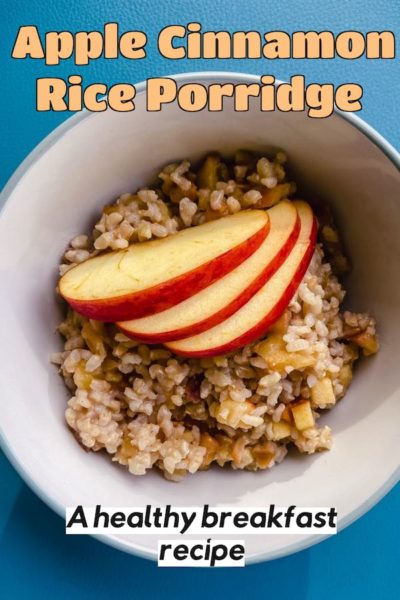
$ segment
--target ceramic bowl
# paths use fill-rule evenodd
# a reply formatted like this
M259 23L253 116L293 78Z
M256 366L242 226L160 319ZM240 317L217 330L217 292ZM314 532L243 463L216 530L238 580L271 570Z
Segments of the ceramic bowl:
M303 113L260 113L255 101L247 113L235 113L228 99L223 112L185 113L173 102L157 113L145 112L145 84L137 85L136 110L130 113L83 113L69 119L32 152L3 191L6 202L0 218L1 321L1 344L0 348L1 440L5 452L24 479L43 500L63 517L66 505L138 506L171 504L190 506L206 503L214 506L259 507L267 505L336 506L341 529L362 515L398 481L400 450L400 370L398 364L400 352L400 283L398 275L400 248L399 155L385 140L358 117L336 113L327 119L310 119ZM377 318L381 344L380 354L357 365L353 382L344 400L320 420L333 428L334 444L332 451L309 456L290 456L279 467L255 473L216 469L190 476L178 484L168 482L155 472L137 479L99 453L85 453L66 426L63 415L68 395L56 368L49 363L49 355L62 346L55 329L60 317L60 306L54 295L58 262L70 238L89 229L104 204L124 192L152 182L163 164L185 157L195 160L212 149L230 154L239 147L262 151L280 147L289 154L291 174L303 187L331 202L354 268L346 283L348 308L371 311ZM247 562L265 560L287 555L322 540L320 536L300 535L253 535L246 538ZM157 536L101 536L102 541L129 552L149 558L156 558ZM227 73L197 73L177 77L180 82L258 82L255 76Z

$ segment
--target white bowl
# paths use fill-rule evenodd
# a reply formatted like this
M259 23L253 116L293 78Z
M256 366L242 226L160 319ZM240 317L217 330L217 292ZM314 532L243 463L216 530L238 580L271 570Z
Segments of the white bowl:
M172 504L189 506L199 504L256 507L265 505L336 506L339 514L339 528L343 528L374 505L399 479L400 436L399 367L400 344L399 327L400 286L397 267L400 254L399 154L372 129L355 116L336 114L324 120L306 118L305 113L260 113L255 102L248 113L235 113L227 99L223 113L184 113L174 102L158 113L145 112L144 84L139 84L134 113L83 113L70 119L38 146L13 176L4 193L7 203L0 218L1 320L1 442L8 457L33 490L62 516L66 505L136 506ZM357 310L370 310L377 317L382 349L378 355L358 365L350 391L334 410L321 419L333 428L334 446L330 452L309 456L290 457L270 471L254 473L215 469L188 477L180 485L168 482L154 472L137 479L102 455L84 452L66 426L63 415L68 395L60 378L47 357L61 346L54 329L61 316L54 292L58 261L70 237L88 229L104 203L124 192L151 182L164 163L185 157L196 159L213 149L229 153L240 147L264 150L272 146L287 150L295 179L333 203L354 268L348 282L348 305ZM318 536L296 535L252 536L246 539L248 563L283 556L320 541ZM157 537L108 535L100 539L123 550L149 558L156 557ZM230 73L200 73L178 77L181 82L258 82L257 77Z

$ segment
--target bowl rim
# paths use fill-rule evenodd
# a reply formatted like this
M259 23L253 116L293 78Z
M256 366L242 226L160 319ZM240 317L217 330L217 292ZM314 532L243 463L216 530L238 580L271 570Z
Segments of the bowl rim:
M9 178L0 194L0 219L10 197L20 181L35 163L55 144L62 138L64 134L72 129L85 119L97 115L85 109L80 112L69 117L48 134L41 142L34 147ZM64 520L65 516L65 508L57 502L41 487L37 483L26 470L24 466L13 453L7 441L7 437L0 423L0 448L19 475L32 491L50 508ZM345 112L335 109L334 113L359 131L373 143L391 162L400 172L400 153L377 131L356 114ZM259 83L261 79L260 75L231 71L195 71L185 73L165 75L181 84L214 80L226 82ZM337 530L341 531L366 513L380 501L400 480L400 463L387 481L359 506L343 517L338 519ZM314 534L290 544L279 550L260 552L246 556L246 564L250 564L278 559L298 552L327 539L329 535L323 536ZM107 535L91 534L92 537L114 548L142 558L157 560L156 552L146 549L137 544L128 543L114 535ZM146 89L146 79L135 85L136 91L136 97L144 93ZM283 81L276 79L275 86L279 85Z

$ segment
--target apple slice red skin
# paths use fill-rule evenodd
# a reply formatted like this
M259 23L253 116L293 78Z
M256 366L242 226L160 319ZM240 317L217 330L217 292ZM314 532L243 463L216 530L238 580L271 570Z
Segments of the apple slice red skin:
M106 322L126 321L147 316L168 309L193 295L227 274L254 253L264 241L270 230L270 222L268 222L248 239L204 264L191 271L152 287L131 294L127 294L113 298L89 300L78 300L65 296L64 297L73 310L90 319Z
M308 247L299 265L291 282L275 306L260 322L240 336L221 346L199 351L183 352L174 349L170 349L174 354L191 358L206 358L226 354L238 349L253 342L265 334L268 330L279 318L287 307L300 284L307 270L315 249L317 233L317 222L314 215L312 229L310 235L310 239Z
M241 294L225 307L214 314L196 323L183 328L155 334L141 334L124 327L122 323L117 323L118 329L128 337L148 343L163 343L195 335L213 327L217 325L228 318L238 310L253 297L253 296L271 277L283 263L289 255L295 244L299 236L301 227L299 215L297 215L296 223L291 234L282 247L271 261L257 277Z

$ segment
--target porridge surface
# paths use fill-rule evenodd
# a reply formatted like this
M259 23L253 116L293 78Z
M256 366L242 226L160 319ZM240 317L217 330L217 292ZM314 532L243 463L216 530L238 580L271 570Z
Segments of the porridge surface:
M88 450L105 450L112 460L126 466L132 474L141 475L153 467L160 469L167 478L176 481L214 463L249 470L266 469L283 460L290 445L308 454L331 448L331 428L317 426L321 411L332 408L345 394L352 378L353 366L360 353L372 354L378 350L374 319L365 313L342 312L340 306L345 294L338 277L348 270L348 264L328 208L319 202L313 205L319 224L319 241L306 274L284 314L261 339L228 355L201 359L178 357L162 346L145 344L126 337L114 325L86 319L70 309L58 329L65 341L64 351L51 357L58 366L71 395L65 414L66 420L79 442ZM232 161L226 162L216 154L208 155L196 170L186 161L167 165L160 174L160 186L122 195L116 202L105 207L91 234L78 234L70 243L60 267L60 274L99 253L126 248L129 244L172 235L177 231L250 208L269 208L285 198L296 198L296 185L287 179L285 168L286 156L279 151L272 160L239 150Z

